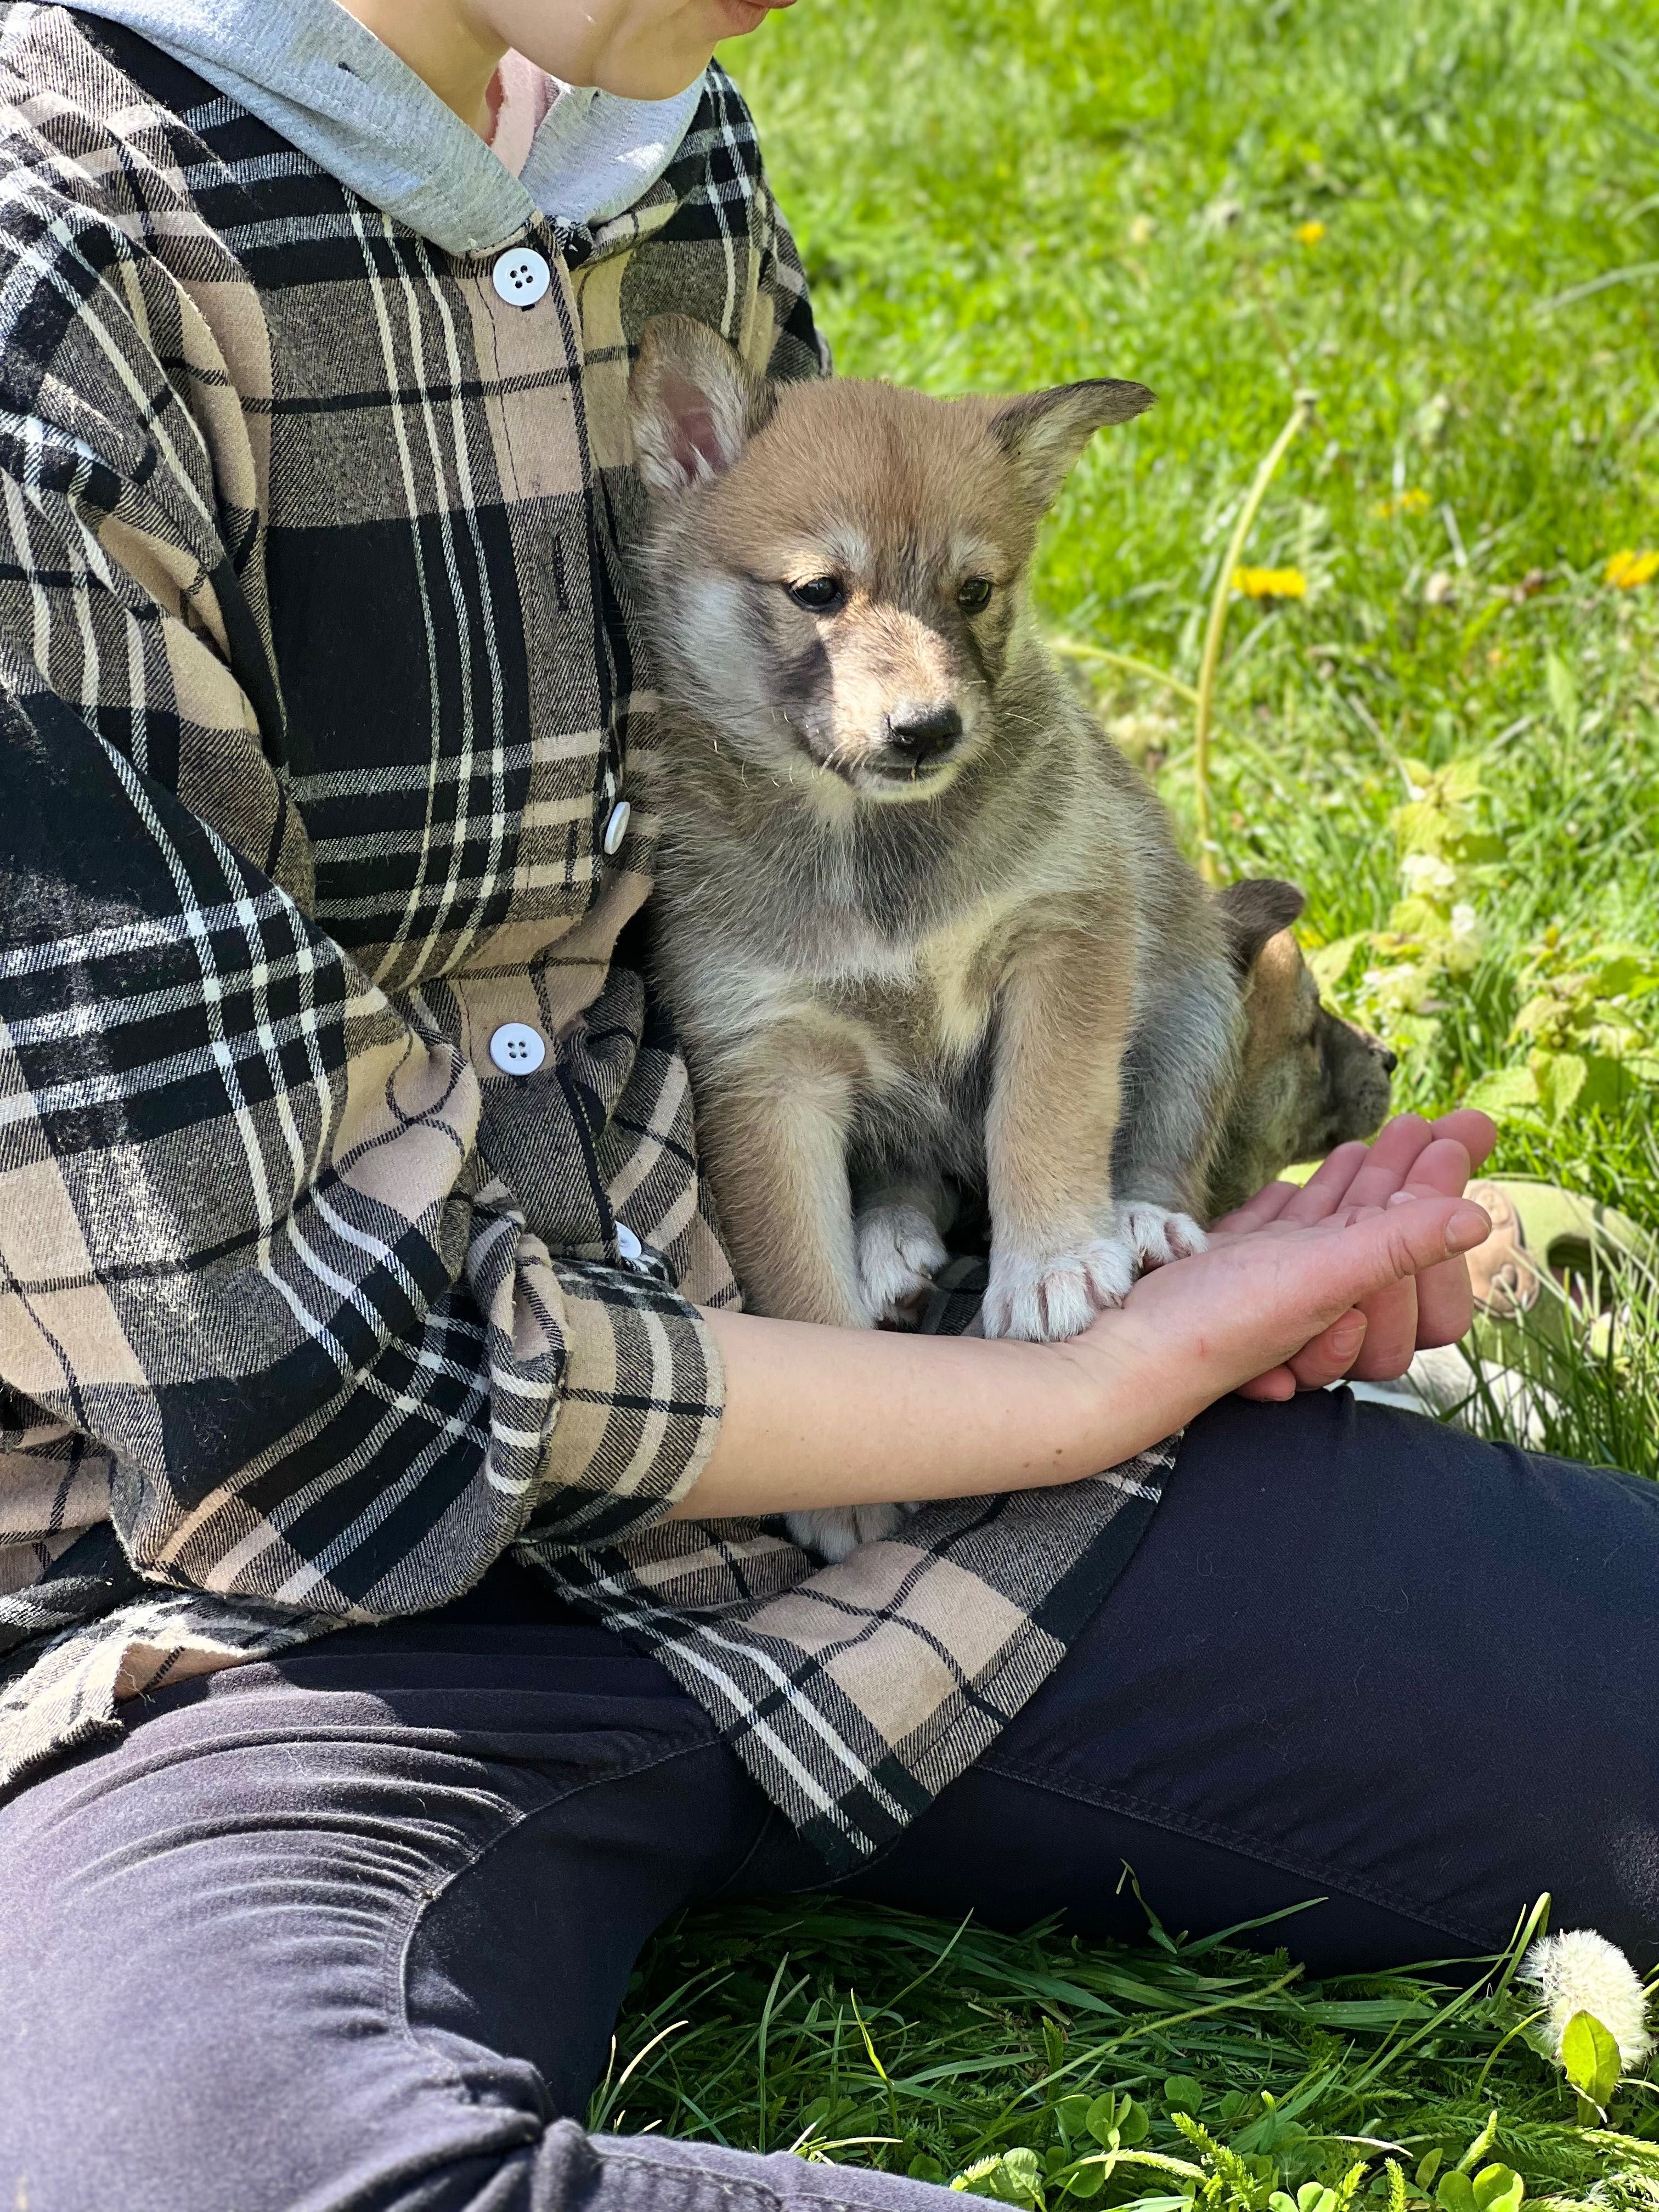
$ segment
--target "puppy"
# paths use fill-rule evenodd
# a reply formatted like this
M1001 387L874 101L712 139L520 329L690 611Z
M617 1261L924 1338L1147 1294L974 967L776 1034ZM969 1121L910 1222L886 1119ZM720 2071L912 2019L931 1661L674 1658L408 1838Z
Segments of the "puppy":
M1321 1158L1340 1143L1373 1135L1389 1112L1395 1056L1380 1040L1326 1010L1290 927L1303 910L1304 894L1294 884L1274 879L1250 879L1232 884L1217 896L1217 908L1235 966L1245 1016L1245 1029L1237 1074L1210 1174L1205 1218L1212 1221L1231 1210L1295 1162Z
M1097 380L1008 399L937 399L872 382L767 384L703 325L671 316L649 325L630 380L630 429L653 515L638 566L656 647L665 730L655 770L665 836L658 882L659 977L692 1066L702 1154L745 1298L755 1311L861 1328L914 1306L942 1261L951 1184L986 1190L992 1229L985 1332L1041 1340L1072 1335L1124 1296L1139 1269L1196 1250L1220 1101L1234 1082L1243 1015L1219 913L1182 857L1156 796L1096 729L1045 655L1027 609L1026 577L1041 520L1089 436L1151 404L1141 386ZM791 1516L792 1530L831 1557L896 1524L897 1507Z

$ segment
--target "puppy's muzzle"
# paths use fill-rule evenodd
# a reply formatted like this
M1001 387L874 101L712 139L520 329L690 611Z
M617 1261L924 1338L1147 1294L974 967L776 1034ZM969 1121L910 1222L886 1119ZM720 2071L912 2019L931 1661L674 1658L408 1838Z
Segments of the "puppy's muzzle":
M884 744L872 763L888 775L908 776L943 762L956 750L964 732L962 715L954 704L941 703L915 708L906 708L888 717Z

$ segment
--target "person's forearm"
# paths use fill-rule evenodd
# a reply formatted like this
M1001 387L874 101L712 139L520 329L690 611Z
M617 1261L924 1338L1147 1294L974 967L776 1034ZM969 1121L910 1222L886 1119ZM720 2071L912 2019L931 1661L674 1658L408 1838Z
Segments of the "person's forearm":
M1253 1381L1271 1382L1268 1396L1322 1385L1347 1372L1367 1333L1364 1304L1468 1250L1490 1228L1482 1212L1449 1192L1395 1192L1390 1201L1318 1211L1333 1191L1308 1186L1318 1218L1299 1222L1288 1204L1262 1226L1218 1237L1209 1251L1143 1276L1121 1309L1103 1315L1084 1334L1054 1346L833 1328L724 1312L706 1316L726 1367L726 1406L714 1452L675 1514L699 1517L989 1493L1075 1481L1119 1464L1171 1433L1218 1398ZM1422 1123L1384 1178L1400 1183L1416 1157L1432 1161ZM1395 1352L1399 1372L1411 1352L1404 1342Z
M701 1477L674 1511L697 1517L988 1493L1078 1480L1120 1462L1169 1433L1164 1396L1138 1369L1115 1389L1081 1368L1065 1346L830 1328L728 1312L708 1316L726 1370L726 1405L719 1439Z

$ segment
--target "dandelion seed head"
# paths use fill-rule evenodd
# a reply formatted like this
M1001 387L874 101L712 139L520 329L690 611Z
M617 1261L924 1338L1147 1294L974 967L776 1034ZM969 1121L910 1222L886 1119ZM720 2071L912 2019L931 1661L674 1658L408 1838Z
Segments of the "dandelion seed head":
M1627 2072L1639 2063L1653 2046L1646 2022L1644 1994L1640 1980L1623 1951L1593 1929L1577 1929L1541 1938L1529 1948L1520 1971L1522 1978L1536 1986L1544 2002L1553 2054L1560 2063L1562 2039L1570 2021L1582 2010L1599 2021L1618 2044L1622 2065Z

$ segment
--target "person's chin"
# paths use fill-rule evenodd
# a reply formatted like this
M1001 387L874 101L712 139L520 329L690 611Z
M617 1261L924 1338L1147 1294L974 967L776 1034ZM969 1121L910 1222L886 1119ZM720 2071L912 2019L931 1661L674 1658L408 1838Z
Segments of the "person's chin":
M721 36L744 36L758 28L768 15L778 9L794 4L794 0L713 0L716 13L727 25Z

